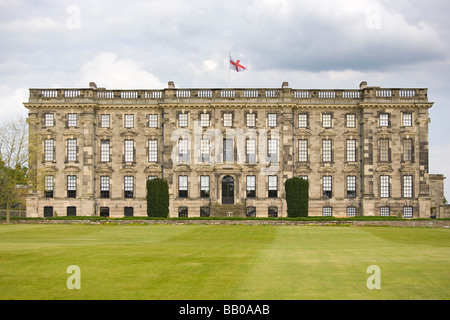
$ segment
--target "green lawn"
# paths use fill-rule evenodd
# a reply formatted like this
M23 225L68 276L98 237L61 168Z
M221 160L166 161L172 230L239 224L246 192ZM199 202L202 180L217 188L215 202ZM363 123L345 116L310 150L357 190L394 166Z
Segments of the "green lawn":
M210 299L288 300L293 299L449 299L450 287L450 229L375 227L283 226L203 225L38 225L2 224L0 228L0 299ZM78 265L81 271L81 289L68 290L66 283L69 275L66 271L69 265ZM370 275L366 271L370 265L378 265L381 271L381 289L369 290L365 284Z

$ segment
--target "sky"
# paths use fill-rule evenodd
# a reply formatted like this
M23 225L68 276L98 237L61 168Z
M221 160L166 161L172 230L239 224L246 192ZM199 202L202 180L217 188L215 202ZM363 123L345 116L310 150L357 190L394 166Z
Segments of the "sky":
M252 0L163 0L147 1L127 0L65 1L35 0L0 0L0 122L28 115L22 103L28 100L29 88L88 88L90 81L108 89L163 89L172 80L178 88L228 88L228 54L240 59L247 69L244 73L230 73L230 86L236 88L280 88L284 81L289 82L289 87L299 89L358 89L361 81L367 81L368 85L386 88L428 88L428 98L434 105L430 110L429 139L430 173L445 174L445 193L450 202L450 147L449 130L446 119L450 118L450 0Z

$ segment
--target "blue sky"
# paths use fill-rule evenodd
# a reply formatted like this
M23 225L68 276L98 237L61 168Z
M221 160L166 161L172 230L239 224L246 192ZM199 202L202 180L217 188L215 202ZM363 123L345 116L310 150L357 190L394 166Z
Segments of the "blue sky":
M28 88L67 87L85 88L92 80L99 86L113 89L132 88L165 88L168 81L174 81L177 87L200 87L215 88L228 86L227 52L238 58L249 68L246 72L231 75L231 87L280 87L283 81L288 81L291 88L335 88L356 89L361 81L367 81L369 86L394 87L425 87L434 106L430 110L429 140L430 144L430 173L441 173L450 177L450 144L447 120L450 116L450 0L411 1L359 0L242 0L214 1L210 0L124 1L111 0L81 1L52 1L0 0L0 33L2 45L0 51L0 121L27 114L22 102L28 100ZM446 181L446 194L450 201L450 181Z

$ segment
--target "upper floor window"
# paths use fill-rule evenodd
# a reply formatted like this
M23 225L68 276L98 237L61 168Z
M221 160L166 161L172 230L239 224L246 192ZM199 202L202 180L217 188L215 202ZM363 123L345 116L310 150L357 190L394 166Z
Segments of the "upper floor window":
M276 127L277 125L277 114L275 113L269 113L268 116L268 126L271 127Z
M148 140L148 161L151 162L157 162L158 154L158 144L156 139L152 139Z
M299 114L298 117L298 127L301 128L307 128L308 124L308 114Z
M52 113L48 113L44 114L44 123L45 127L53 127L54 125L54 114Z
M356 176L347 176L347 197L350 198L356 198Z
M134 126L134 114L125 114L124 119L124 127L127 128L133 128Z
M209 162L210 160L210 140L208 139L201 139L200 142L200 161L203 162Z
M109 198L110 196L110 177L108 176L100 176L100 198Z
M200 197L205 198L209 198L210 194L210 176L200 176Z
M413 162L413 148L414 144L413 143L413 139L403 139L402 141L403 153L402 151L403 157L403 161L408 162Z
M412 113L408 112L404 112L403 114L402 112L402 126L405 127L411 127L412 125Z
M252 175L246 177L246 197L249 198L255 198L256 196L256 176Z
M354 139L347 139L346 142L346 157L348 162L352 162L356 161L356 140Z
M412 198L413 194L413 176L411 175L406 175L402 177L403 181L403 197L406 198Z
M322 182L323 198L326 199L332 198L332 177L330 176L323 176L322 178Z
M380 175L380 197L383 198L389 198L390 196L390 176L386 175L382 175L381 177Z
M186 113L182 113L178 114L178 126L181 127L187 127L188 125L188 114Z
M322 113L322 127L325 128L331 128L332 126L332 115L328 113L324 113L323 115Z
M276 163L278 160L278 140L273 138L269 138L271 139L268 139L268 149L267 147L268 153L268 161Z
M77 161L77 139L68 139L67 142L67 161L71 161L72 162Z
M346 127L351 128L357 127L356 126L356 115L354 114L347 114L346 117Z
M44 181L44 197L47 198L53 198L54 182L54 177L52 176L45 176Z
M278 187L278 176L274 175L270 175L272 176L268 176L268 197L275 198L278 196L278 191L277 193Z
M379 161L383 162L387 162L390 161L390 155L389 138L381 138L383 139L379 139Z
M188 197L188 176L184 175L178 177L178 195L181 199L182 198Z
M189 161L189 155L188 144L188 140L186 139L180 138L178 142L178 149L179 161Z
M124 198L133 198L134 196L134 176L125 176L124 179Z
M124 161L127 162L133 162L134 160L134 140L125 140L124 143Z
M233 123L233 114L231 113L227 113L223 114L223 126L228 127L232 127Z
M331 162L332 160L332 140L328 139L324 139L323 141L322 139L322 161L325 162Z
M379 126L382 127L388 127L390 126L389 115L388 113L380 113L379 116Z
M255 163L256 161L256 139L247 139L246 142L246 157L247 163Z
M75 113L70 113L67 115L68 119L67 117L68 124L67 122L69 128L70 127L77 127L77 114Z
M210 114L208 113L204 113L200 114L200 123L201 127L209 127L210 125Z
M100 161L103 162L109 162L110 160L110 140L101 140L100 151Z
M67 176L67 197L70 198L76 198L76 180L77 180L75 175L71 175Z
M300 139L302 140L298 140L298 161L303 162L309 161L308 160L308 140L304 139Z
M44 160L47 161L54 161L54 140L52 139L46 139L44 143Z
M156 114L149 114L148 117L148 127L154 128L158 127L158 115Z
M256 125L256 114L254 113L250 113L246 114L246 123L247 127L255 127Z
M105 128L110 128L110 114L101 114L100 125L100 127Z

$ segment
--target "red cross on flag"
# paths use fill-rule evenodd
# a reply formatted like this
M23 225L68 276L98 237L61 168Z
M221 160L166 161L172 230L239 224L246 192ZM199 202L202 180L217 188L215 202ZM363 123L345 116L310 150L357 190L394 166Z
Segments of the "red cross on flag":
M237 72L241 72L246 70L246 68L242 65L240 60L238 59L236 59L231 56L230 57L230 69L233 70Z

